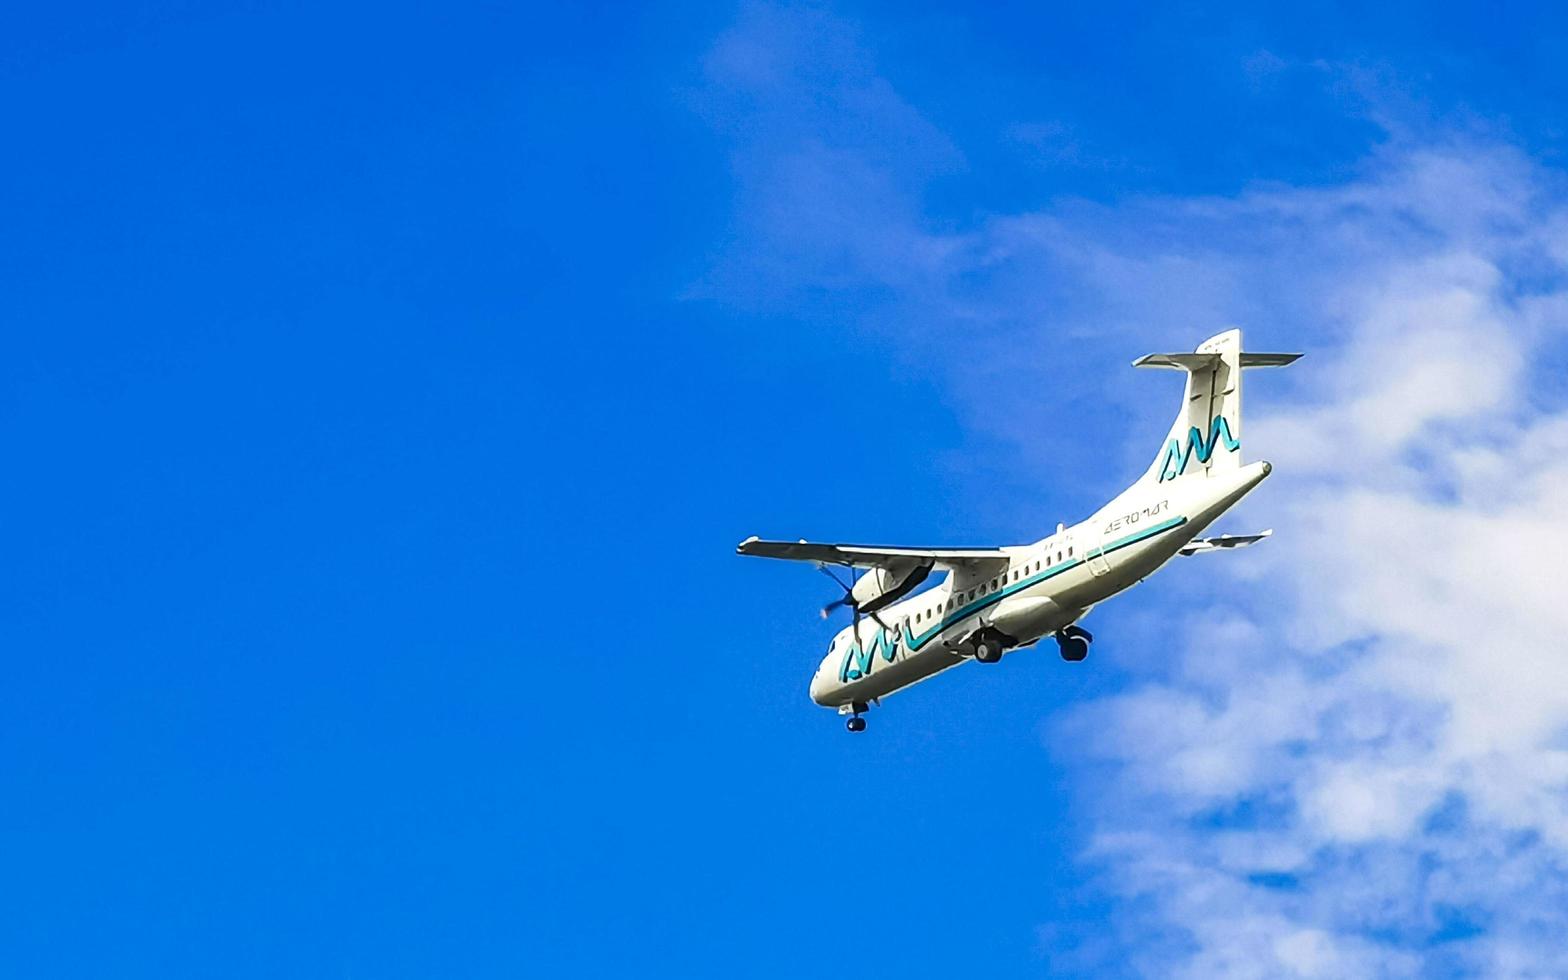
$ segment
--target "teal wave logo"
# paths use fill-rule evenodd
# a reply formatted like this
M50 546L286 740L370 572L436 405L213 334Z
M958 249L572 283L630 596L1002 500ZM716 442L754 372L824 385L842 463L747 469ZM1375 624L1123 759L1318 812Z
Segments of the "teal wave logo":
M1185 448L1177 438L1171 438L1167 445L1158 482L1174 479L1183 474L1189 463L1195 456L1200 463L1207 463L1221 440L1228 451L1237 451L1240 447L1240 441L1233 437L1226 419L1220 415L1213 419L1207 441L1198 427L1190 427Z
M864 647L858 638L849 644L842 661L839 678L842 684L870 674L876 656L880 655L884 661L891 663L895 658L900 637L895 631L879 628L868 646Z

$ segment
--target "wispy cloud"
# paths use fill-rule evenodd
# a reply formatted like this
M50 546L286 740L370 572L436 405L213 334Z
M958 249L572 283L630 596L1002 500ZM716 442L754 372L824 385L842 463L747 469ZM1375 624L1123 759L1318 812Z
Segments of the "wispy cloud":
M1318 363L1295 393L1295 405L1250 422L1249 443L1262 448L1285 474L1258 503L1285 532L1251 564L1248 608L1215 618L1232 589L1223 581L1181 625L1184 648L1159 679L1079 710L1060 722L1111 764L1096 790L1107 817L1091 851L1116 891L1142 899L1147 918L1180 928L1164 950L1142 944L1147 968L1158 973L1339 976L1417 970L1558 976L1568 967L1559 938L1568 926L1562 871L1568 860L1568 611L1555 584L1557 557L1568 544L1568 420L1560 382L1531 368L1558 355L1568 324L1560 179L1503 146L1470 145L1390 151L1361 182L1325 190L1277 189L1175 210L1186 215L1190 237L1210 243L1203 264L1225 270L1214 298L1279 295L1304 319L1300 333ZM1313 259L1282 275L1282 238L1268 226L1283 220L1291 226L1289 252ZM1252 248L1224 247L1252 223ZM1327 332L1306 325L1315 309Z
M973 356L946 379L973 430L1017 446L1018 462L1051 478L1091 448L1047 441L985 371L1048 373L1052 362L1113 363L1130 350L1187 343L1231 323L1246 327L1255 346L1309 349L1312 358L1276 380L1265 410L1249 414L1246 442L1280 469L1249 512L1281 533L1243 560L1213 558L1184 584L1192 604L1127 618L1118 649L1139 668L1132 688L1053 720L1097 829L1083 861L1126 906L1099 953L1144 973L1181 976L1329 976L1469 972L1500 976L1568 975L1568 615L1556 571L1568 547L1568 410L1558 376L1568 336L1568 199L1562 175L1503 142L1474 134L1393 132L1348 181L1329 187L1258 186L1228 197L1146 198L1109 205L1059 200L1033 213L986 215L955 229L930 220L921 204L926 183L964 158L884 81L851 30L823 15L756 8L714 50L705 104L733 139L743 215L736 241L707 288L728 302L765 302L787 293L835 296L918 357L962 333ZM1087 370L1106 409L1157 404L1130 380ZM1059 937L1081 964L1095 962L1097 940ZM1123 450L1132 472L1154 448L1140 439Z
M729 138L736 185L734 247L726 250L696 294L743 306L818 291L919 290L926 281L943 278L945 265L960 243L923 227L920 205L922 189L931 178L963 168L963 157L948 138L903 99L879 73L853 27L819 10L754 4L745 7L738 23L717 40L704 63L704 86L692 96L695 108Z

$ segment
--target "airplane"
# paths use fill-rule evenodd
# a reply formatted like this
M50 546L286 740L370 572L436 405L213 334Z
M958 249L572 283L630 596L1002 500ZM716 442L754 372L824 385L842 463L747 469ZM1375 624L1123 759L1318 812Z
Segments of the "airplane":
M1086 520L1057 530L1032 544L985 548L913 548L746 539L737 546L737 554L812 563L843 587L845 595L821 610L825 619L839 606L850 609L851 625L837 632L810 682L809 695L816 704L838 710L850 732L865 731L864 713L880 699L970 660L992 665L1008 654L1053 636L1064 661L1084 661L1094 637L1077 623L1095 606L1142 581L1173 558L1245 547L1267 538L1273 531L1197 537L1271 473L1269 461L1241 462L1242 376L1247 368L1288 366L1302 354L1243 352L1241 330L1232 329L1207 339L1193 353L1151 354L1132 362L1135 367L1179 370L1186 374L1182 404L1153 462L1139 479ZM946 574L934 587L915 593L936 570ZM832 565L850 569L847 584L829 570Z

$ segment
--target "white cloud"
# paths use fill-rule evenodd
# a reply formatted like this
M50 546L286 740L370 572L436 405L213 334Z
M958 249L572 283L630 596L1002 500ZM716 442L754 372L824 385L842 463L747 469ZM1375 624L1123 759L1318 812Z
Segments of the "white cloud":
M704 87L693 95L693 105L730 139L736 191L734 236L746 245L727 250L694 294L744 306L809 292L894 288L910 296L944 274L945 264L962 242L924 230L919 191L930 178L962 169L965 161L955 146L881 77L852 26L819 10L754 3L744 7L738 23L718 39L704 63Z
M1562 395L1530 367L1567 333L1562 232L1565 202L1546 193L1557 179L1506 148L1479 146L1463 151L1390 153L1364 182L1332 190L1275 189L1229 202L1166 203L1166 210L1187 215L1187 240L1229 241L1239 222L1259 221L1258 248L1208 249L1198 260L1226 270L1202 304L1240 311L1263 293L1335 326L1327 335L1301 331L1315 364L1285 406L1278 397L1248 422L1248 441L1280 466L1259 500L1279 530L1244 587L1255 597L1243 622L1210 623L1214 608L1192 614L1186 630L1197 639L1164 677L1077 711L1062 725L1096 732L1116 764L1101 787L1106 816L1093 853L1118 892L1147 899L1148 917L1183 937L1145 966L1152 973L1331 976L1450 971L1543 976L1561 973L1568 912L1557 877L1568 860L1568 609L1558 568L1568 543L1568 413L1539 410ZM1270 238L1265 215L1298 215L1291 241ZM1263 814L1217 834L1214 827L1250 802ZM1315 259L1283 276L1278 258L1285 249ZM1208 598L1215 608L1239 590L1226 582Z
M1264 547L1182 568L1192 601L1140 630L1135 613L1119 618L1118 653L1140 678L1129 691L1082 706L1055 722L1098 829L1084 859L1125 902L1119 949L1137 971L1160 976L1568 975L1568 633L1568 603L1559 569L1568 548L1568 390L1549 366L1568 363L1568 197L1562 175L1504 144L1471 137L1419 144L1393 135L1350 182L1330 187L1261 186L1230 197L1147 198L1106 205L1062 201L1039 213L988 216L962 229L935 227L920 207L925 180L962 166L962 155L877 75L852 33L833 20L757 7L714 52L706 110L734 135L742 209L754 205L708 289L734 303L783 291L841 296L876 291L856 312L946 379L972 430L1008 443L1045 480L1104 460L1104 442L1067 438L1040 424L1037 388L995 384L1000 376L1049 378L1057 395L1092 395L1103 412L1153 417L1165 406L1142 378L1103 373L1131 350L1162 349L1238 323L1256 348L1306 347L1310 358L1250 393L1246 443L1278 466L1247 512L1280 532ZM1134 474L1154 451L1154 432L1126 447L1119 469ZM945 351L961 331L967 358L920 357ZM1083 962L1088 944L1052 933Z

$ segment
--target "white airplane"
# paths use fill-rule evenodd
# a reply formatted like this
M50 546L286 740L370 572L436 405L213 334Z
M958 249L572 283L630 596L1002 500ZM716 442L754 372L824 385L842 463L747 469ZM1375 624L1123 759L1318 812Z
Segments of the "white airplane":
M1076 624L1092 607L1140 582L1172 558L1251 545L1272 533L1196 537L1272 472L1269 462L1241 463L1242 373L1245 368L1285 366L1302 355L1242 352L1240 330L1230 330L1208 339L1192 353L1150 354L1133 362L1136 367L1170 368L1187 372L1182 405L1156 458L1143 476L1088 519L1031 544L993 548L911 548L771 541L750 537L737 547L738 554L814 563L845 589L845 596L822 610L824 618L840 605L851 609L852 623L835 636L809 685L810 697L819 705L836 708L852 733L865 730L862 713L881 698L969 660L996 664L1005 654L1053 635L1064 661L1085 659L1093 636ZM847 586L827 569L831 564L849 567L852 580ZM935 587L913 593L938 568L947 574ZM868 571L854 580L855 568Z

